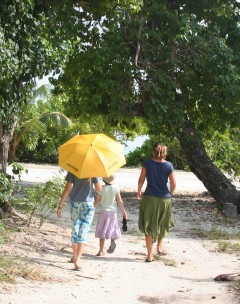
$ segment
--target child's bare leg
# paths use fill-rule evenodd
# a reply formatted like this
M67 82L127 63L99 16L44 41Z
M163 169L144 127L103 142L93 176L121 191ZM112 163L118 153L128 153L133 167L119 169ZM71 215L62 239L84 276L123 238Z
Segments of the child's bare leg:
M83 253L85 246L85 244L83 243L78 243L77 246L76 258L74 262L75 268L75 269L79 269L80 267L80 259Z
M101 238L100 237L99 244L100 245L99 252L98 251L97 256L102 256L104 253L104 247L105 239Z
M113 253L116 247L116 245L115 240L111 240L110 246L107 251L109 253Z
M72 243L72 247L73 253L71 260L74 264L75 261L77 252L77 244Z

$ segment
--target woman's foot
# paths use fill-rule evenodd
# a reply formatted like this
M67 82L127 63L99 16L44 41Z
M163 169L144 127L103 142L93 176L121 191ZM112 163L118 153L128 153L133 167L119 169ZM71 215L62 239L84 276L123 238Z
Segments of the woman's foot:
M103 256L104 254L104 252L103 251L99 251L96 256Z
M152 254L148 254L146 259L145 262L152 262L153 260L153 255Z
M110 246L107 251L109 253L113 253L116 247L116 245L115 240L112 240Z

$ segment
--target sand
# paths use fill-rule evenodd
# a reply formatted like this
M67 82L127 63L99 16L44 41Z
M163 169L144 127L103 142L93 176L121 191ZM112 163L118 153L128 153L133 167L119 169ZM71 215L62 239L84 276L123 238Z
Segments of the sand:
M150 263L146 263L146 250L144 237L137 229L138 211L138 203L135 199L137 180L141 169L120 169L117 173L116 182L121 190L128 214L128 231L122 233L114 253L97 257L98 247L98 240L93 236L98 212L96 212L92 229L87 247L81 261L81 271L73 271L73 264L69 262L71 257L69 211L67 204L62 219L57 219L55 214L44 224L40 230L33 228L29 230L23 229L16 233L17 243L11 242L1 245L1 251L7 255L12 254L20 256L43 276L44 280L31 280L19 277L16 284L1 284L0 304L67 304L86 304L90 303L107 304L138 304L142 303L181 304L199 303L234 304L240 303L240 298L236 295L228 282L216 282L213 278L222 273L232 273L240 271L240 258L238 254L228 254L218 251L215 243L211 240L194 237L191 232L193 228L200 229L210 225L222 228L222 222L215 220L220 214L215 208L211 208L213 201L202 184L193 174L177 171L177 188L173 202L173 210L175 225L166 238L164 244L164 249L167 255ZM64 176L66 172L59 172L59 168L55 166L25 165L28 169L28 174L23 175L22 179L25 184L32 184L46 181L59 174ZM236 219L228 228L239 231L239 223ZM106 241L106 250L110 241Z

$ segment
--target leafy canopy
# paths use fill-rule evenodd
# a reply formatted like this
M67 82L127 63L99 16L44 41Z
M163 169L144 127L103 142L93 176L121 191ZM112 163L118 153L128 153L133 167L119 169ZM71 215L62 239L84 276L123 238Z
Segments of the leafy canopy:
M174 137L188 120L193 121L199 132L211 135L215 129L224 131L227 127L239 127L239 99L240 95L239 76L240 58L239 53L240 29L238 25L239 9L239 2L220 1L200 1L196 3L192 1L145 1L141 7L140 11L131 11L123 7L107 13L105 18L94 20L92 15L83 10L81 14L89 20L89 29L86 42L82 44L82 48L74 52L58 81L58 92L64 91L69 97L67 106L74 110L76 115L83 113L98 113L109 116L109 121L112 125L131 121L131 117L136 116L143 117L152 133L157 133L161 130ZM135 126L128 123L129 129Z

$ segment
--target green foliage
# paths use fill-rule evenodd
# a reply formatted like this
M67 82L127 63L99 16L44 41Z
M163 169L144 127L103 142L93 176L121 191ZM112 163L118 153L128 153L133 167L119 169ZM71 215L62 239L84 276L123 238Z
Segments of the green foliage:
M68 30L73 22L72 18L67 17L67 13L72 16L76 15L76 11L69 1L67 9L64 1L55 1L49 5L41 1L25 0L27 1L11 0L7 1L5 0L0 3L0 73L0 124L1 130L0 143L4 137L5 145L1 145L0 157L5 156L1 159L3 172L5 173L7 167L8 143L10 142L14 129L18 124L22 108L26 102L34 85L36 76L40 78L63 65L66 59L71 52L71 41L68 32Z
M205 141L208 154L212 160L218 167L231 176L235 179L240 176L240 133L239 129L232 129L228 128L224 133L215 132L212 137L212 138Z
M240 148L239 144L240 138L240 134L238 129L229 129L222 134L216 131L211 138L205 140L206 150L208 154L211 159L216 165L218 167L225 172L234 179L239 179L240 173ZM157 137L151 137L151 140L145 141L142 147L137 148L126 156L127 161L127 165L132 167L141 166L142 162L146 159L151 158L151 153L152 145L157 141ZM176 139L170 141L164 137L162 142L168 146L168 155L167 159L173 163L175 169L182 170L188 169L187 162Z
M73 136L77 134L104 133L114 138L116 135L124 137L124 139L133 138L136 136L136 131L138 134L145 133L146 129L145 123L137 118L133 118L124 124L111 127L108 122L108 117L105 115L90 115L86 113L76 117L75 112L71 111L67 112L71 120L64 115L60 110L66 112L63 105L65 96L55 96L51 93L46 96L46 101L38 100L38 102L34 103L34 107L29 105L23 109L23 116L26 120L21 122L21 129L15 130L15 135L22 139L16 152L15 158L22 161L53 163L57 163L58 159L57 148ZM135 125L135 130L130 130L130 125ZM40 123L45 128L37 128Z
M3 282L14 283L15 281L11 274L11 271L12 267L17 267L15 260L11 257L2 256L2 254L0 254L0 282Z
M15 130L11 147L10 152L11 159L16 159L22 161L56 163L57 161L57 148L66 138L72 125L72 121L61 112L62 107L60 98L55 98L49 93L45 97L46 101L39 100L35 101L30 99L27 105L23 109L22 114L19 118L19 127L15 129ZM37 91L33 91L35 98L40 95L35 95Z
M0 232L1 234L0 239L0 243L1 245L4 241L3 237L2 239L2 234L5 229L4 225L1 219L0 221Z
M21 180L21 176L24 170L25 173L28 173L28 170L26 169L20 164L16 162L12 162L11 165L12 167L13 179L17 179L15 177L16 174L18 178L18 182L19 181Z
M108 117L107 123L113 126L127 126L129 130L134 130L135 124L128 123L133 116L143 118L150 134L156 134L160 131L171 138L178 138L185 123L191 121L202 138L213 135L216 129L222 134L230 127L239 127L240 73L240 61L239 52L240 30L238 22L239 3L228 1L201 1L196 4L189 0L183 5L177 1L159 1L143 2L140 10L132 10L120 5L115 10L108 13L105 19L95 19L93 15L88 15L83 9L82 16L86 17L90 24L95 23L102 31L84 31L86 39L81 49L75 49L75 55L70 58L63 72L56 81L57 85L56 92L64 92L67 96L65 107L66 111L71 111L78 115L94 115L98 113ZM180 152L181 163L176 166L185 167L184 161ZM142 159L130 162L137 163Z
M19 200L18 204L22 211L28 215L28 225L30 226L33 222L34 218L39 217L39 229L44 222L50 215L52 211L56 211L58 205L60 192L61 194L63 190L65 185L64 180L57 177L50 181L46 182L44 185L40 185L36 184L35 186L28 188L24 189L24 197Z
M233 242L222 241L218 242L218 247L221 252L230 253L239 253L240 251L240 243L238 242Z
M159 142L159 138L155 137L152 136L150 139L145 141L142 146L137 148L133 151L128 153L127 157L126 155L127 166L134 167L136 167L141 166L144 160L152 158L152 148L155 143L160 142L164 144L168 147L168 153L167 160L173 163L174 168L180 170L188 169L187 168L187 164L180 147L178 142L175 138L171 141L164 136L161 136L160 140Z
M36 269L36 267L31 266L27 263L20 261L15 257L9 256L3 256L0 252L0 282L15 283L16 283L16 277L19 277L32 280L42 280L42 281L46 280L46 276L42 273L40 269Z
M13 185L12 181L11 176L8 175L4 173L0 173L0 202L4 203L8 202L13 193Z
M15 201L14 192L16 192L20 190L19 181L21 181L21 176L23 171L27 172L22 165L19 164L15 162L13 163L12 164L12 175L4 173L0 173L0 206L3 210L5 212L9 212L11 208Z
M232 286L236 292L238 292L240 295L240 282L236 281L238 282L234 282L233 281Z

